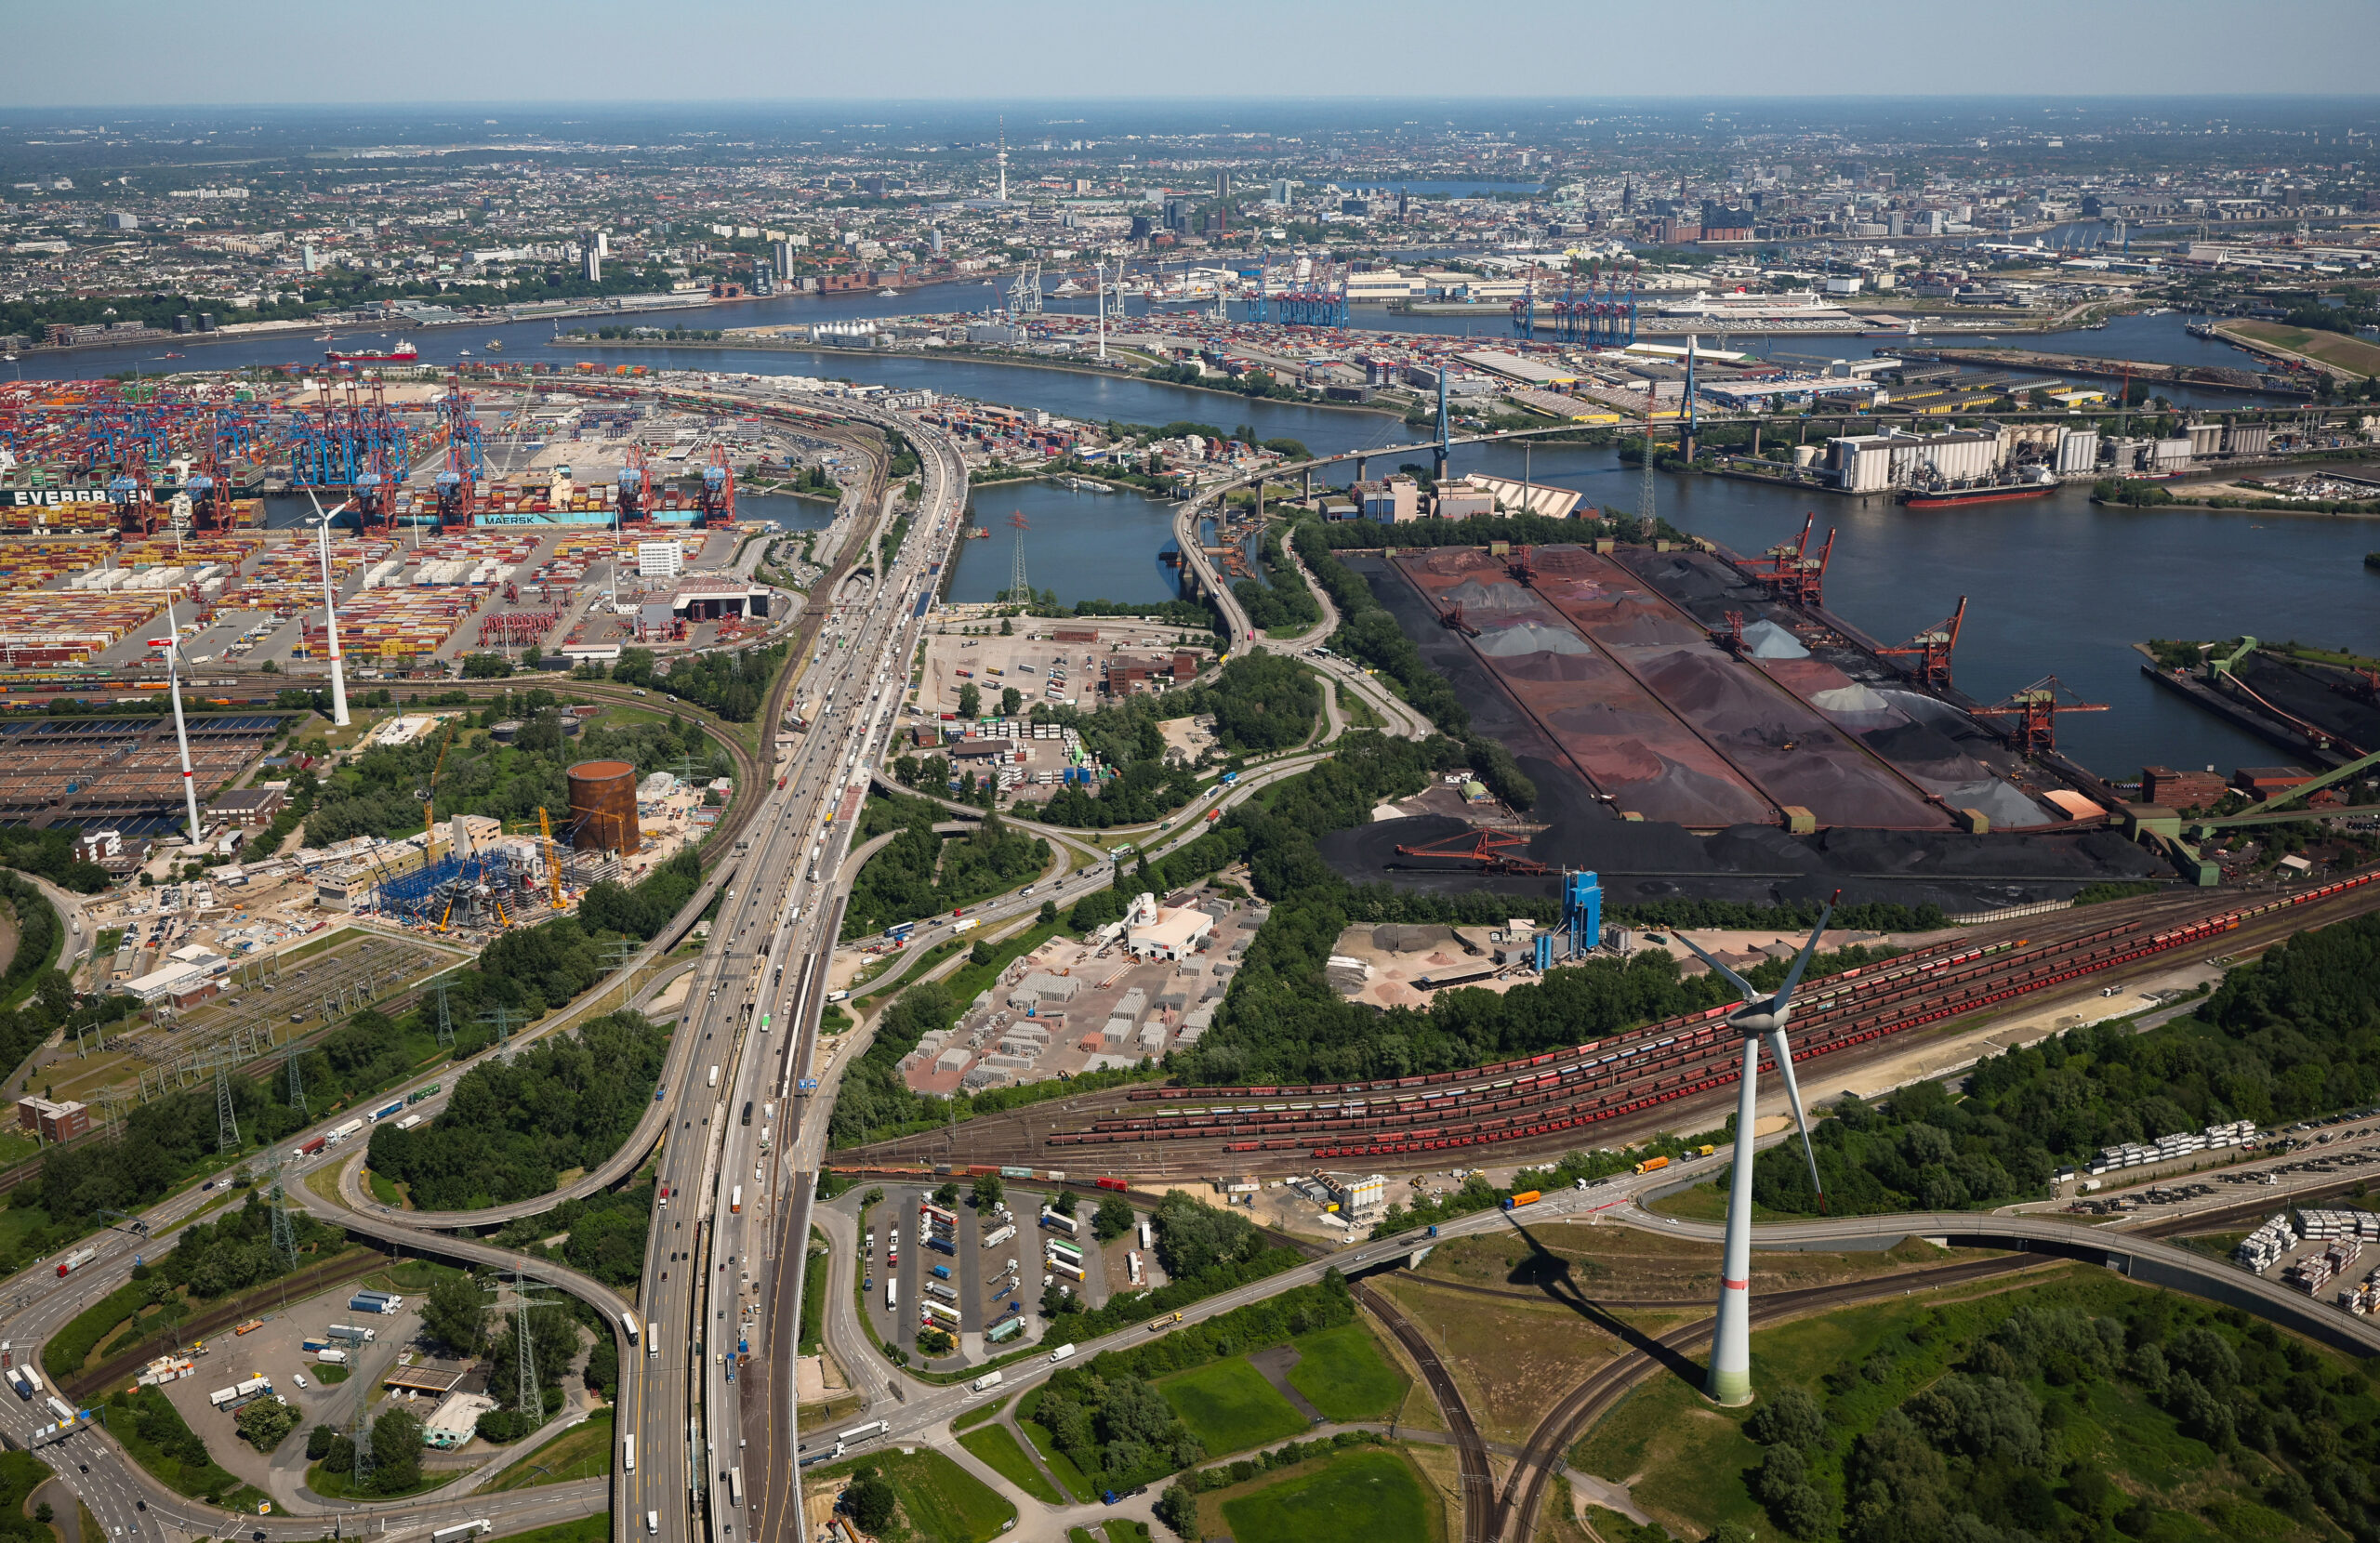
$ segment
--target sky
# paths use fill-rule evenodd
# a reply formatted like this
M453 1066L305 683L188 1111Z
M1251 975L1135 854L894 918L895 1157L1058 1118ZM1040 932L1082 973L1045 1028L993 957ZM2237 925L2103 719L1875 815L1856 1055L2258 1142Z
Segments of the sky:
M0 30L15 60L0 107L749 100L1062 101L1098 99L1351 98L1530 99L1966 95L2157 96L2213 94L2370 96L2380 46L2380 0L2001 0L1979 6L1928 5L1910 0L1694 0L1648 7L1640 0L404 0L397 6L335 0L0 0Z

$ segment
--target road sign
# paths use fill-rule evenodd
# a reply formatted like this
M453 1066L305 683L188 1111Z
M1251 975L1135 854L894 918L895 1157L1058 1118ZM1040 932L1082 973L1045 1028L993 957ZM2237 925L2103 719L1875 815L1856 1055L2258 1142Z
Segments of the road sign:
M817 1078L801 1078L797 1081L797 1089L802 1091L809 1091L816 1089L819 1085Z

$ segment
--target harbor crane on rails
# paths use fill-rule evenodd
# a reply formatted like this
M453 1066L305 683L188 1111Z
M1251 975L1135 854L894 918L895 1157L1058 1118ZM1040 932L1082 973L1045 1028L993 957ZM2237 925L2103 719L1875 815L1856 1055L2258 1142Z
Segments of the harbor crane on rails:
M1896 647L1879 648L1874 652L1884 657L1915 657L1919 663L1911 674L1923 684L1941 691L1951 688L1951 659L1959 637L1969 597L1962 595L1952 614L1943 623L1915 635L1908 643Z
M2102 712L2109 710L2109 705L2086 703L2052 675L2013 693L2001 703L1970 710L1977 717L2010 717L2016 719L2009 738L2012 747L2026 755L2048 755L2056 752L2055 722L2058 715L2075 712Z

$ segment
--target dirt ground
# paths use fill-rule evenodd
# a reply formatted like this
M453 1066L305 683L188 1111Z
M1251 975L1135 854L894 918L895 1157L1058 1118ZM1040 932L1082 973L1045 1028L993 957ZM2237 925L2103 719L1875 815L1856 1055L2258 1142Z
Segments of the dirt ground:
M1617 1334L1567 1308L1540 1299L1485 1298L1444 1288L1424 1279L1399 1275L1382 1286L1439 1349L1442 1362L1461 1390L1483 1436L1491 1441L1525 1442L1545 1412L1587 1376L1619 1353Z
M1589 1301L1674 1303L1699 1310L1717 1293L1720 1253L1717 1244L1670 1237L1632 1226L1561 1223L1527 1229L1525 1234L1467 1237L1440 1242L1418 1273L1423 1280L1514 1292L1515 1301L1577 1297ZM1754 1290L1766 1291L1821 1286L1892 1273L1970 1255L1912 1241L1884 1252L1755 1251L1752 1261ZM1477 1303L1497 1300L1465 1292L1464 1299Z

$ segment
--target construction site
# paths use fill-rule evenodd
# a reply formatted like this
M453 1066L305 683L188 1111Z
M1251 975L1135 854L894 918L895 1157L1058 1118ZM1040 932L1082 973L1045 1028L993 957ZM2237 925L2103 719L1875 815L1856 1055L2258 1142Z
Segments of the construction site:
M1748 558L1704 542L1413 548L1342 555L1470 707L1475 727L1505 744L1538 787L1532 811L1489 824L1436 813L1379 822L1327 838L1324 853L1347 877L1443 890L1479 888L1549 894L1562 870L1593 868L1620 903L1685 897L1764 903L1827 896L1978 911L2066 898L2088 883L2174 875L2170 864L2115 827L2123 800L2105 781L2056 753L2057 719L2100 708L2047 679L1994 704L1959 692L1952 672L1964 600L1939 625L1899 645L1879 642L1825 607L1824 576L1836 534L1817 540L1812 521L1796 542Z

